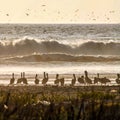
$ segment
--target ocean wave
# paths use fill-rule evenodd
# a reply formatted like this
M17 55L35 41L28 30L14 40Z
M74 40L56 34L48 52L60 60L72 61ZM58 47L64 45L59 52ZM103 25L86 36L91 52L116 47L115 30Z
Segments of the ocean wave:
M80 44L73 47L71 45L67 44L61 43L58 41L39 41L32 39L25 38L27 39L16 41L7 42L3 41L0 41L0 55L26 55L34 53L62 53L74 55L120 55L120 43L118 40L117 42L115 41L104 42L100 41L88 41Z
M41 62L56 61L63 61L78 62L107 62L120 61L120 57L112 57L108 56L110 57L96 56L76 56L65 54L35 54L37 55L32 55L22 56L14 57L3 59L9 61L24 62Z

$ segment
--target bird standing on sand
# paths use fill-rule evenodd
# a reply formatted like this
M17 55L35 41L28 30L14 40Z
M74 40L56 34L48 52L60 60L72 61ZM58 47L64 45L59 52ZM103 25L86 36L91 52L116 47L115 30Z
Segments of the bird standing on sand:
M61 84L61 86L64 86L64 78L60 78L59 80Z
M76 78L75 74L73 74L73 78L71 82L71 85L74 86L76 82Z
M56 80L54 82L55 85L59 85L59 81L58 76L60 75L56 74Z
M35 80L35 84L39 84L39 82L38 75L36 73Z
M12 78L10 80L10 84L14 84L15 80L14 75L14 73L12 73Z
M88 73L89 72L85 71L85 82L88 84L92 84L92 80L88 77Z
M59 82L61 86L64 86L64 78L59 78L59 74L56 74L56 80L53 82L57 85L59 85Z
M101 78L100 79L99 74L98 72L97 77L94 78L94 84L100 82L102 84L106 84L111 81L109 79L105 77Z
M45 85L47 84L45 83L47 83L49 78L48 77L48 73L45 73L44 71L44 77L42 81L42 84Z
M27 79L25 77L25 72L22 73L21 71L21 79L20 77L17 81L17 83L22 83L23 81L24 84L28 84L27 81Z
M120 84L120 74L117 74L117 76L116 83L119 84Z
M78 77L78 82L81 84L85 84L84 77L85 76L80 76L82 77Z
M23 72L23 76L22 80L24 84L28 84L27 81L27 79L25 77L25 72Z
M109 81L110 83L110 80L108 78L104 77L105 78L100 78L100 82L106 85Z
M22 82L22 71L21 74L21 78L18 78L17 83L17 84Z

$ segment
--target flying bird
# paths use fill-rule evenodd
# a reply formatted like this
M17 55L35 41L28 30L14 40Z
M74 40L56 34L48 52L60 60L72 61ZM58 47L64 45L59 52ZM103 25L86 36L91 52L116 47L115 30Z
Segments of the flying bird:
M92 16L94 13L94 11L92 11Z
M110 13L114 13L116 11L113 10L111 11L108 12Z
M42 5L42 7L45 7L47 5Z
M9 14L6 14L6 16L9 16Z
M93 20L96 21L95 17Z
M75 12L78 12L79 10L80 9L76 9Z
M26 16L29 16L28 12L27 14L26 12Z
M60 14L60 11L58 11L58 14Z
M44 13L46 10L47 9L43 9Z

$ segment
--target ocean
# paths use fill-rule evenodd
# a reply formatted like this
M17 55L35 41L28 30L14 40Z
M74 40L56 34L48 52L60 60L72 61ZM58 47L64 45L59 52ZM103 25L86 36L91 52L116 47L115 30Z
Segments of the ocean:
M16 73L15 74L16 79L20 77L20 72L25 72L30 82L33 83L35 74L38 74L40 79L42 79L43 72L46 72L50 74L52 78L50 79L55 79L55 74L59 73L62 77L63 76L69 75L68 79L73 79L71 74L75 73L79 76L84 75L84 71L87 70L92 79L98 72L102 76L106 76L113 80L117 78L116 74L120 72L120 24L0 24L0 84L8 84L12 73Z

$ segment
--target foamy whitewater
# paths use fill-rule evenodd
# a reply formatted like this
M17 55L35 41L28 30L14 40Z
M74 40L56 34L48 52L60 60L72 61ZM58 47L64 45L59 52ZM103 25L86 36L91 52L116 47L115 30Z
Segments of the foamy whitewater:
M86 69L90 75L94 75L99 72L101 75L105 75L114 79L116 78L116 73L120 73L120 24L0 24L0 80L0 84L8 83L12 73L15 73L16 78L20 77L20 72L26 72L26 76L29 77L29 80L34 80L35 73L36 74L42 75L44 71L49 73L53 75L57 73L64 75L67 74L67 75L75 73L76 75L83 74Z

